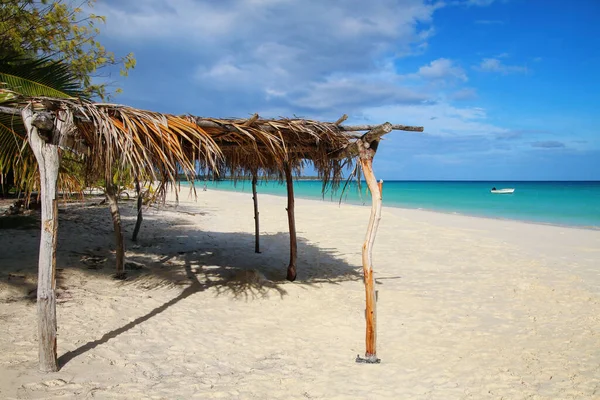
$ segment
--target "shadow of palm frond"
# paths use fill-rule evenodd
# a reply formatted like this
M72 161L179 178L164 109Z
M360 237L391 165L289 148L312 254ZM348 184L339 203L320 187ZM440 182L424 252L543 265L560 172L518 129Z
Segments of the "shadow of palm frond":
M59 365L63 366L72 359L112 339L168 309L182 300L199 292L213 290L215 296L226 296L245 301L268 298L273 293L283 298L287 293L285 285L302 285L319 287L323 284L338 284L342 282L362 280L361 266L348 264L335 249L322 248L301 237L298 238L298 276L296 282L290 283L285 279L289 250L289 235L285 232L262 234L261 239L263 253L254 253L254 235L240 232L208 232L202 230L203 219L210 211L183 210L194 215L194 221L176 216L179 209L171 207L161 211L161 218L151 214L144 217L145 222L152 225L137 243L131 242L128 235L135 223L135 208L122 207L123 221L126 238L128 278L119 283L125 291L131 285L147 289L171 286L183 288L177 296L149 312L118 328L106 333L101 337L64 354L59 359ZM57 255L57 299L63 297L68 301L69 272L79 271L86 275L105 279L113 275L114 254L109 250L115 246L110 214L107 208L89 203L76 203L62 206L59 213L59 233ZM8 261L0 264L0 283L24 292L24 296L13 296L12 301L32 300L31 291L35 286L39 240L39 230L5 229L0 232L0 258ZM18 275L27 279L14 279ZM78 235L78 240L71 240Z
M183 232L178 228L167 228L162 242L151 245L152 239L147 239L148 243L140 242L140 252L132 251L128 259L143 265L146 272L123 281L122 285L134 285L149 289L165 286L186 285L190 278L185 272L189 266L200 282L215 290L215 296L230 295L234 298L247 300L268 297L270 293L277 292L282 298L287 292L283 287L291 283L285 279L288 260L289 237L287 233L261 234L262 253L258 254L254 253L254 236L246 233L232 232L205 232L194 229L189 229ZM350 265L337 255L336 250L320 248L300 237L298 241L298 277L294 284L308 286L316 286L320 284L338 284L345 281L355 281L362 280L362 267Z
M188 206L170 206L144 214L144 224L151 225L151 229L142 230L137 243L131 241L129 235L135 223L135 208L125 201L121 209L125 239L128 278L121 283L124 287L131 285L152 289L164 286L188 286L191 280L186 268L190 269L202 284L214 289L217 296L230 295L234 298L247 300L266 297L276 291L281 297L288 293L281 287L289 283L285 278L289 254L289 236L287 232L261 234L262 253L254 254L254 234L239 232L209 232L202 229L204 219L211 212ZM114 239L110 214L106 206L99 206L97 198L86 202L63 204L60 209L57 265L66 271L77 270L93 276L108 277L114 273ZM0 265L0 284L8 285L20 291L21 295L12 297L11 302L30 298L35 285L40 230L4 229L0 234L0 255L9 261ZM361 266L348 264L337 250L318 246L299 236L298 241L298 276L295 284L312 286L362 280ZM194 215L193 219L181 217L180 212ZM10 246L17 241L19 245L17 251ZM13 279L16 273L28 279Z

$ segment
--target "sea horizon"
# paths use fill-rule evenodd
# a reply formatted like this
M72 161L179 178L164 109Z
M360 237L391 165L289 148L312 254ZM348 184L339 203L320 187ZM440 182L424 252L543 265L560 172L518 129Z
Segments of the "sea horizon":
M383 191L383 201L384 207L415 209L461 215L506 220L514 220L533 223L600 230L600 181L479 181L456 180L452 181L424 180L384 180ZM343 193L344 181L335 192L329 187L322 193L322 181L309 179L296 179L294 183L295 197L361 205L370 205L370 197L366 183L362 180L360 193L356 181L349 183ZM251 192L251 181L246 179L237 180L225 179L217 181L195 180L197 188L206 185L207 189L225 190L243 192ZM259 180L257 187L258 194L267 194L286 196L286 185L275 180L271 181ZM493 194L489 192L493 188L515 188L514 194Z

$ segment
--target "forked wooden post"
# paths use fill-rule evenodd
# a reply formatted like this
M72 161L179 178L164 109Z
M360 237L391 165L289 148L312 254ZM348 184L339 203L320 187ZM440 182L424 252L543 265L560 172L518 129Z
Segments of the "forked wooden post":
M260 244L259 223L259 212L258 208L257 189L256 190L257 184L257 172L253 170L252 179L252 187L253 199L254 209L255 231L255 253L260 253Z
M291 166L288 162L284 162L284 172L286 177L287 191L287 209L290 237L290 259L287 271L286 279L293 282L296 278L297 243L294 210L294 193Z
M57 138L52 138L53 131L47 131L49 136L42 136L34 124L34 114L30 107L25 107L21 113L28 136L29 144L36 158L40 175L41 189L41 231L38 266L37 308L38 318L39 368L42 372L53 372L58 371L57 353L57 342L56 298L55 289L56 252L58 221L57 192L57 182L60 163L60 155L58 151ZM59 136L58 131L55 136Z
M377 320L376 315L376 294L374 286L374 277L372 261L372 252L378 226L381 218L382 200L382 193L381 188L376 179L372 168L373 158L376 152L381 136L393 130L391 124L386 123L368 132L361 138L357 142L359 157L365 179L371 193L372 199L372 205L369 223L364 243L362 247L362 259L366 299L366 307L365 311L366 325L366 346L365 359L357 357L357 362L376 363L380 362L376 355L376 340L377 336L376 325Z

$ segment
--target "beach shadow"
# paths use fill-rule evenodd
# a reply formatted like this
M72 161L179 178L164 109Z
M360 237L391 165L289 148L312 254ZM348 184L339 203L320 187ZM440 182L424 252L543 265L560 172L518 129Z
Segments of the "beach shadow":
M289 235L286 231L261 235L261 253L254 253L254 235L240 232L205 232L194 229L182 230L178 227L165 229L164 234L178 238L164 241L160 244L151 245L142 241L139 246L144 249L132 249L129 259L151 268L152 272L130 279L122 284L150 284L144 279L155 279L155 286L145 286L151 288L163 285L177 284L183 281L185 275L180 265L201 265L204 278L229 283L238 278L244 281L241 271L258 271L262 276L257 278L277 286L291 284L286 278L287 266L289 262ZM336 284L346 281L362 280L362 267L358 265L351 265L341 258L336 250L317 246L302 237L298 237L298 275L294 284L305 285L314 285L323 283ZM223 286L217 295L225 294L230 285L215 285Z
M103 335L100 339L89 342L82 346L74 350L67 352L58 358L58 363L60 369L74 358L87 352L107 342L112 339L157 315L163 312L180 301L200 291L204 290L208 287L200 283L192 271L191 267L186 267L186 271L192 283L182 291L179 295L162 305L126 324Z
M146 233L143 227L138 242L131 242L130 236L135 220L135 208L122 206L123 229L125 238L127 279L121 285L135 285L150 289L162 286L177 286L190 284L184 266L202 266L201 277L206 283L210 281L216 295L227 295L246 300L266 296L269 291L277 291L281 297L286 294L281 285L290 284L285 278L288 261L289 237L287 232L261 234L261 254L254 253L254 235L240 232L210 232L201 230L202 219L211 212L188 207L167 207L160 210L160 215L152 214L144 216L144 223L153 225ZM59 230L57 254L57 270L72 271L77 270L92 277L105 278L111 277L115 273L114 236L109 212L106 206L99 206L97 201L63 205L59 212ZM0 230L0 258L7 261L0 264L0 284L12 287L18 294L0 301L15 301L31 299L36 286L39 239L40 232L31 221L34 217L39 225L39 216L28 216L25 223L10 224L10 228ZM295 284L312 285L323 283L335 284L345 281L355 281L363 278L359 265L351 265L341 258L336 250L317 246L299 235L298 240L298 276ZM195 215L196 221L180 217L179 213ZM58 292L68 289L63 282L58 282ZM19 248L11 248L17 243ZM79 236L75 241L72 236Z
M323 284L338 284L342 282L363 280L360 265L351 265L341 258L337 250L319 247L298 236L298 276L294 284L285 280L289 254L289 236L286 231L261 235L261 254L254 253L254 235L240 232L210 232L202 230L203 220L213 211L191 207L165 207L158 211L159 215L150 213L144 216L144 223L153 226L145 231L143 226L138 243L131 242L130 235L136 220L134 206L122 206L128 278L116 284L127 290L128 285L150 290L161 287L182 287L181 293L164 304L124 325L59 357L60 366L167 310L172 306L196 293L211 290L215 296L227 296L235 300L248 301L267 298L273 295L283 298L287 294L286 285L298 285L319 287ZM59 212L59 231L57 257L57 302L69 301L68 280L64 276L76 271L91 278L108 279L113 275L114 254L110 249L114 248L114 239L110 214L106 206L99 206L97 200L92 202L63 205ZM25 229L6 228L0 231L0 258L9 260L0 266L0 284L9 285L21 294L12 297L9 301L35 301L39 237L39 221L36 230L29 220ZM11 243L19 243L18 249L9 255ZM180 213L194 216L194 221L181 217ZM69 239L74 236L80 235L77 241ZM16 274L24 279L15 279Z

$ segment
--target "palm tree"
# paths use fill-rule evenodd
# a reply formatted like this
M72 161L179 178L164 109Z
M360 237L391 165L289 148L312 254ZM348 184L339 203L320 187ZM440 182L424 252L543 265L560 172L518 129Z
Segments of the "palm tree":
M55 61L48 58L35 59L21 57L0 59L0 104L13 102L20 97L43 96L57 98L84 98L84 92L76 79L70 72L67 64ZM19 191L28 195L36 188L39 181L39 174L34 155L27 143L27 135L21 116L0 113L0 174L3 184L3 191L6 192L8 186L13 185ZM65 162L64 167L59 175L59 187L69 190L78 189L78 180L74 171L68 171L64 169L70 164ZM70 160L72 155L66 154L65 158Z
M85 98L84 92L77 80L70 72L67 64L49 59L9 58L0 61L0 102L9 102L21 97L80 98ZM3 185L3 192L7 192L8 185L12 184L20 192L24 192L28 203L31 194L39 185L39 171L33 152L27 144L27 134L21 117L7 114L0 114L0 173ZM124 263L124 255L125 251L118 200L118 183L114 178L121 181L129 177L128 183L134 183L130 174L100 176L96 171L82 168L81 156L67 150L62 152L59 171L58 188L64 193L82 192L88 180L103 180L114 228L116 248L116 277L125 278Z

